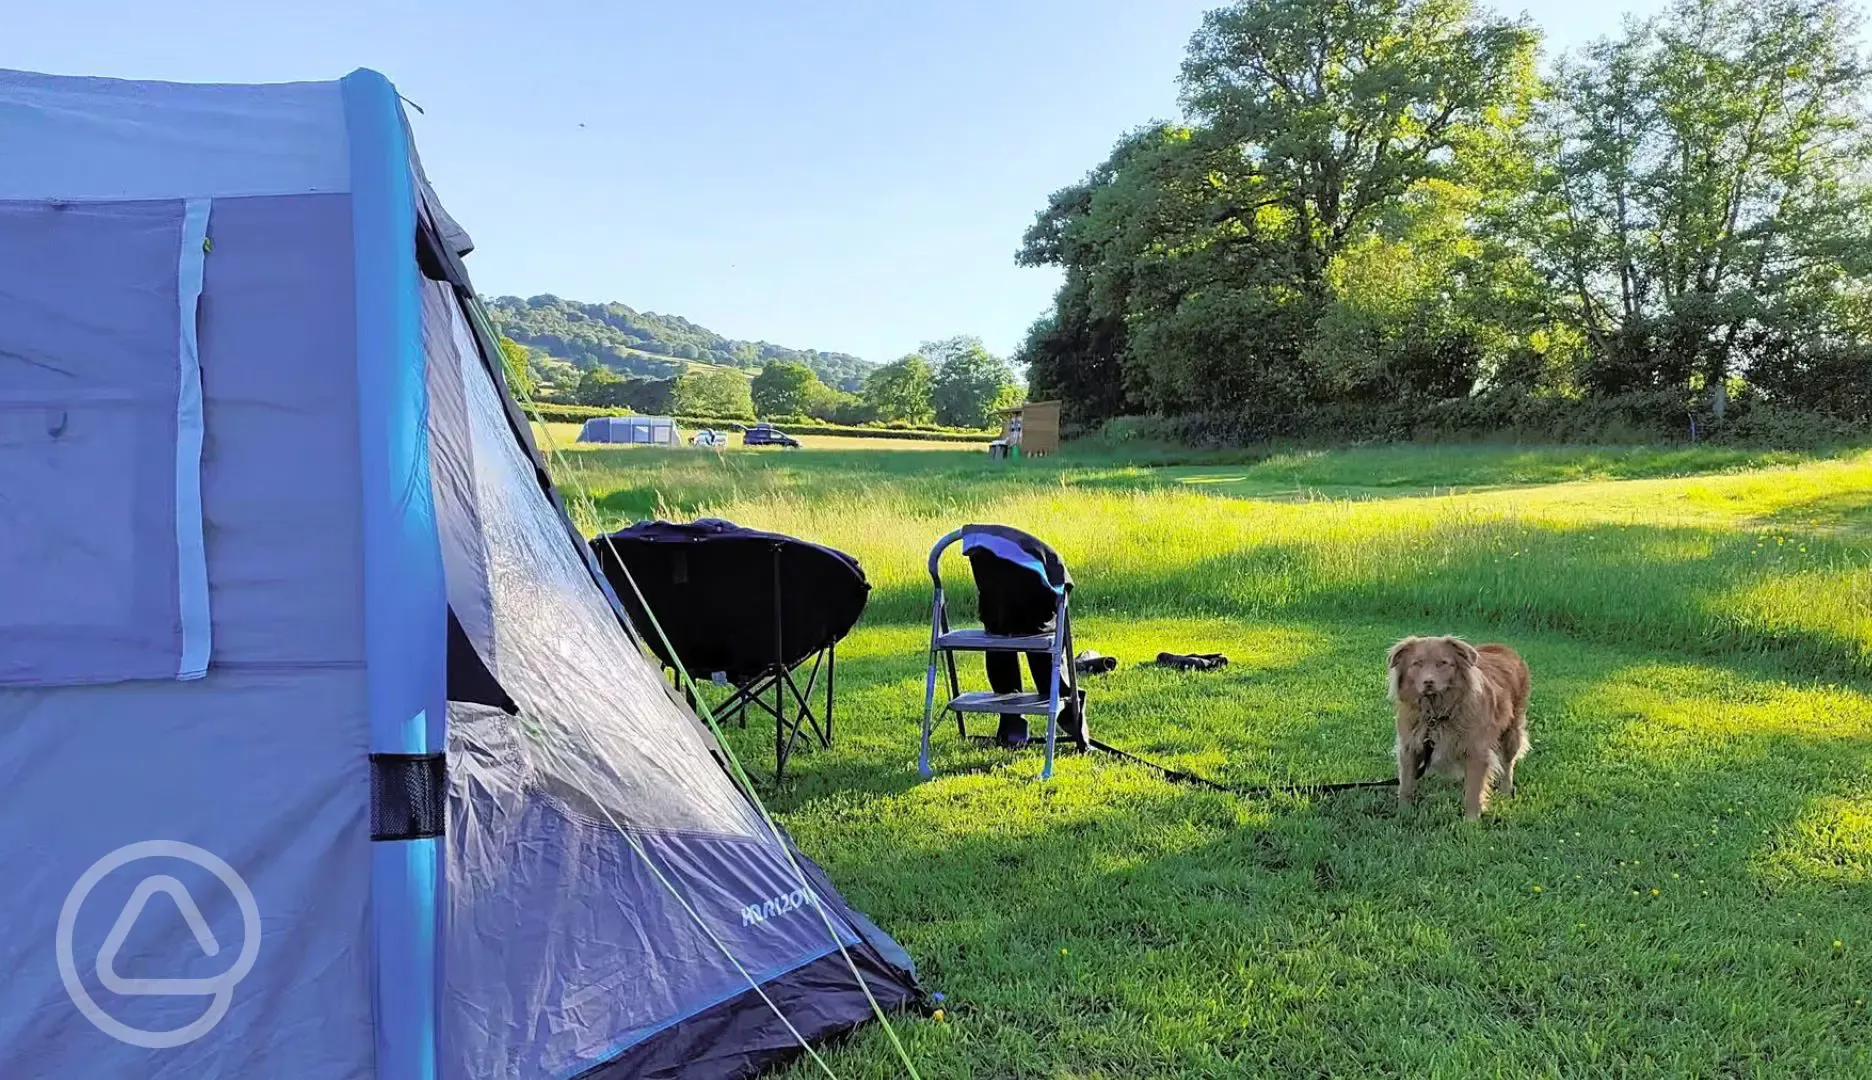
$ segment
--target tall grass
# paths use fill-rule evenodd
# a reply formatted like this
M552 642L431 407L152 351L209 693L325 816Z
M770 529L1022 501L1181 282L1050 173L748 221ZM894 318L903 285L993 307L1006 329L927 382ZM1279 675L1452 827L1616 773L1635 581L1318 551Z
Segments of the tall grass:
M1702 451L1405 448L1247 455L1076 453L1006 464L973 453L576 451L559 479L589 492L592 530L647 516L719 516L832 544L858 556L876 588L863 625L841 648L838 743L794 758L770 805L851 900L904 943L945 1002L945 1019L899 1025L925 1077L1536 1076L1872 1076L1872 453L1808 457ZM1072 565L1080 643L1122 659L1118 673L1092 682L1092 728L1104 738L1165 761L1235 781L1369 779L1391 768L1381 651L1400 634L1443 630L1514 642L1535 668L1534 742L1518 795L1469 828L1446 787L1404 812L1383 792L1242 799L1182 787L1107 757L1066 758L1053 782L1037 782L1037 761L967 746L943 728L936 781L919 783L912 764L922 701L929 543L966 520L1013 523L1048 538ZM841 1078L900 1075L885 1040L866 1032L827 1058ZM1162 649L1228 653L1223 672L1188 676L1137 665ZM730 732L745 761L762 762L771 732Z
M996 521L1032 530L1057 546L1082 582L1078 600L1087 613L1249 618L1328 614L1407 617L1449 627L1520 627L1609 643L1634 641L1699 656L1771 655L1803 674L1872 675L1872 455L1734 471L1752 460L1732 453L1605 456L1469 452L1460 469L1436 470L1446 449L1361 470L1358 460L1385 461L1371 451L1352 455L1353 465L1324 454L1262 463L1256 480L1268 485L1259 499L1216 496L1219 485L1190 485L1190 470L1136 470L1105 463L1049 463L1038 471L942 457L926 469L851 453L829 464L811 455L707 457L627 451L576 462L606 527L638 516L720 516L837 545L859 557L876 587L870 621L916 622L926 617L925 554L934 538L965 520ZM1665 479L1576 482L1526 488L1527 478L1670 471L1698 465L1731 470ZM1447 490L1456 475L1488 490L1463 494L1371 498L1374 485L1409 496L1401 478ZM1304 480L1304 499L1283 492L1286 473Z

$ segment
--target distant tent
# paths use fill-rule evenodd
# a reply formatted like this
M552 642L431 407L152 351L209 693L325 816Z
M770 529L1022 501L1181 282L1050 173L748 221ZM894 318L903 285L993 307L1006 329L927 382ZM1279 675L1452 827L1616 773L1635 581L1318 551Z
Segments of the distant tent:
M623 416L619 417L601 417L589 419L583 425L577 441L583 443L620 443L680 446L680 438L674 420L668 417L644 416Z
M747 1076L872 1016L920 1000L908 956L853 909L734 784L712 736L663 683L562 507L501 375L500 354L461 264L472 243L441 208L419 165L395 89L372 71L317 85L197 86L0 73L0 768L0 972L0 1076L425 1080Z

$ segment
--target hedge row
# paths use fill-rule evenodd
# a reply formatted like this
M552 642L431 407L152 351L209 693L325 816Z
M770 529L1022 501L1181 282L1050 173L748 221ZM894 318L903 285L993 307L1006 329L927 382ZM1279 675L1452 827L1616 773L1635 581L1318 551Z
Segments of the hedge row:
M999 435L977 431L928 427L853 425L838 425L815 421L780 418L776 424L788 433L920 441L954 441L986 443ZM532 410L538 420L552 422L578 423L598 417L629 415L616 409L573 405L540 404ZM688 429L709 428L730 430L751 425L753 420L680 416L675 418L679 425Z
M1107 441L1151 440L1204 449L1249 447L1283 439L1324 439L1333 443L1435 441L1506 437L1541 442L1582 443L1638 443L1703 441L1782 448L1812 448L1863 440L1865 428L1849 419L1782 407L1745 393L1734 397L1721 420L1708 413L1707 402L1678 391L1649 391L1595 399L1570 399L1504 391L1422 406L1327 405L1281 413L1224 412L1163 417L1124 417L1107 422L1098 434Z

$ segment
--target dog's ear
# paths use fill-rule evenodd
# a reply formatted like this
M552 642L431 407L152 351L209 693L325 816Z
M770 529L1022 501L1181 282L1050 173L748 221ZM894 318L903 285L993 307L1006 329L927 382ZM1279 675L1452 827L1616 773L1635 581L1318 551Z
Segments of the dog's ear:
M1464 640L1454 637L1450 637L1445 639L1457 652L1464 667L1473 668L1479 663L1479 653L1474 647Z
M1394 669L1400 667L1404 655L1409 648L1417 643L1420 639L1416 637L1407 637L1394 645L1389 652L1387 658L1387 667Z

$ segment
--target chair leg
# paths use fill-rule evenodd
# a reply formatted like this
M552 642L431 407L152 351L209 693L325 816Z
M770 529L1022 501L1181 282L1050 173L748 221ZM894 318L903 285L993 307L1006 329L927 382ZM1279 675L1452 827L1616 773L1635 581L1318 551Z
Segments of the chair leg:
M950 701L960 695L959 677L954 652L944 652L941 658L946 672L949 697ZM967 742L966 715L958 710L955 714L958 727L958 737L960 741ZM951 628L947 615L945 603L939 626L942 633L947 633Z
M783 718L785 714L784 679L776 680L774 687L775 711L776 718L775 732L776 768L775 776L776 786L781 781L790 747L786 738L786 725Z
M1060 687L1060 679L1057 672L1050 681L1049 708L1047 720L1045 755L1041 779L1050 779L1053 773L1059 715L1061 706Z
M787 673L786 677L801 715L810 721L811 730L822 748L828 748L831 744L831 709L833 700L831 686L833 649L829 648L814 654L812 665L808 672L805 686L802 691L793 677L799 669ZM822 670L826 672L826 686L824 692L826 711L823 718L813 710L814 695L820 688L820 677Z
M921 746L919 756L919 773L925 779L930 778L933 774L930 764L930 751L931 737L934 720L934 703L937 679L937 656L932 650L927 671L925 712L921 732Z
M960 695L958 672L954 653L944 653L944 660L947 672L949 691L951 700ZM955 714L958 727L958 738L966 742L967 737L966 726L966 715L958 710Z
M1066 664L1062 671L1067 677L1067 706L1079 710L1077 743L1082 750L1089 749L1087 743L1089 730L1081 699L1075 658L1077 654L1074 644L1070 621L1069 603L1064 610L1064 627L1062 651Z
M1072 659L1065 649L1065 643L1069 641L1070 627L1066 601L1063 593L1056 608L1053 648L1054 669L1049 680L1049 706L1047 722L1045 755L1041 777L1044 781L1052 777L1055 757L1058 725L1061 709L1060 689L1062 680L1070 677Z
M934 596L932 606L932 625L926 677L926 693L925 712L922 725L918 766L920 776L926 780L933 776L930 760L931 735L934 722L934 703L940 658L936 645L944 622L944 604L940 586Z
M788 761L808 726L816 733L820 731L819 722L812 709L810 684L803 692L789 671L783 671L777 676L776 703L782 703L790 692L791 703L785 705L775 718L777 739L784 736L784 743L777 743L777 761Z

